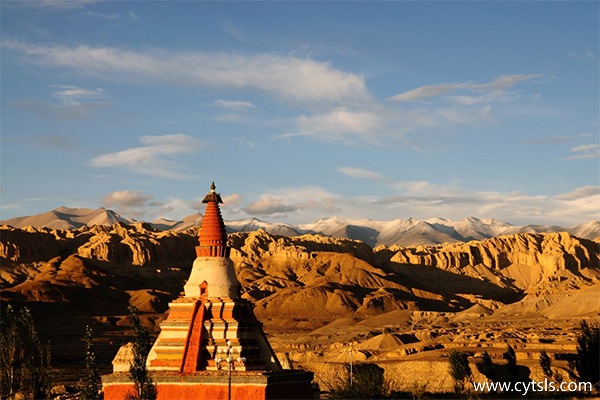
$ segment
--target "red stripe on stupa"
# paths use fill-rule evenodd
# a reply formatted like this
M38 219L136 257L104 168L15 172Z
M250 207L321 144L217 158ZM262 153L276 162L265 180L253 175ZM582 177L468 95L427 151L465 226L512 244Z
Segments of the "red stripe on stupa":
M185 373L193 373L198 370L199 364L201 360L202 331L204 327L204 300L203 299L196 301L194 315L192 319L185 350L184 359L182 363L181 371Z

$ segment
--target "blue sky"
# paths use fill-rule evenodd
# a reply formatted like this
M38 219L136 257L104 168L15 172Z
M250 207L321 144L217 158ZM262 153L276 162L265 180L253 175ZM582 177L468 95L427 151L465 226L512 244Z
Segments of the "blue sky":
M440 217L456 220L468 216L499 219L514 224L551 224L574 225L600 218L599 61L599 1L361 2L328 2L76 1L42 0L1 3L1 219L40 213L61 206L113 209L125 216L148 220L163 217L176 220L202 209L198 204L214 179L226 202L222 208L225 219L256 217L273 222L306 223L324 217L383 220Z

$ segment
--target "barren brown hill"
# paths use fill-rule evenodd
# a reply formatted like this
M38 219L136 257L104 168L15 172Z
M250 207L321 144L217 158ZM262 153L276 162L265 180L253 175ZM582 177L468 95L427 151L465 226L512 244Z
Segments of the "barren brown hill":
M477 342L457 328L476 318L480 329L486 322L497 328L508 319L528 316L547 320L597 318L599 313L600 244L564 233L538 234L519 234L466 243L405 248L380 246L374 249L360 241L309 235L286 237L257 231L228 235L237 274L243 288L243 296L254 302L257 314L278 350L291 352L296 361L307 367L325 357L340 357L337 344L343 341L365 341L378 333L376 329L396 329L397 336L380 337L387 355L372 352L377 340L364 343L361 358L388 360L418 354L434 354L437 349ZM182 232L158 231L145 224L129 225L120 223L110 226L83 227L71 230L0 227L2 304L25 305L31 308L42 335L52 341L55 362L68 368L82 360L82 340L86 323L92 325L98 338L99 360L107 369L129 330L128 305L133 304L140 310L147 326L155 332L168 307L168 302L177 296L189 274L197 241L197 231L193 229ZM496 336L502 341L506 332L503 327Z
M600 276L598 252L598 244L588 240L580 239L564 232L545 234L523 234L503 236L487 240L425 248L399 249L390 260L392 263L413 265L432 266L445 271L451 271L463 275L487 279L500 286L523 291L529 294L539 293L543 294L557 290L562 291L565 287L578 288L581 284L584 288L590 282L597 280Z

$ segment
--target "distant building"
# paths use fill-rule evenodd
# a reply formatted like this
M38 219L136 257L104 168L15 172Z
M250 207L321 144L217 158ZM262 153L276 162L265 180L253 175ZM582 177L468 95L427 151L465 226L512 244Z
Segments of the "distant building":
M157 387L159 400L190 399L261 399L312 398L311 382L314 374L306 371L283 369L254 314L252 302L240 298L240 284L236 277L233 263L229 256L225 226L218 206L222 201L213 183L210 191L205 197L206 208L199 234L199 244L189 279L184 286L184 295L171 303L168 317L161 325L161 331L148 356L147 367ZM105 400L124 399L127 393L133 393L133 384L120 362L112 374L102 377Z

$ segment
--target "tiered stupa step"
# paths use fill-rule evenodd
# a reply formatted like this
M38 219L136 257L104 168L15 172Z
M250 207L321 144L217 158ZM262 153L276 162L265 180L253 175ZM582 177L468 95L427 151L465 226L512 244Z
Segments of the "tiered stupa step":
M148 368L155 370L162 370L183 371L186 359L186 356L191 356L189 348L191 336L194 336L193 332L203 327L204 313L204 308L201 300L196 300L192 301L176 301L170 304L170 313L167 319L161 325L161 332L150 353L148 359Z
M268 364L263 360L265 351L261 351L262 334L260 324L253 316L251 303L245 300L219 299L202 300L184 299L177 300L170 304L171 311L167 319L161 323L161 332L152 350L148 364L149 370L165 370L185 372L192 372L202 370L219 370L215 362L219 348L225 348L229 345L235 353L246 359L243 365L236 366L236 370L264 370Z

